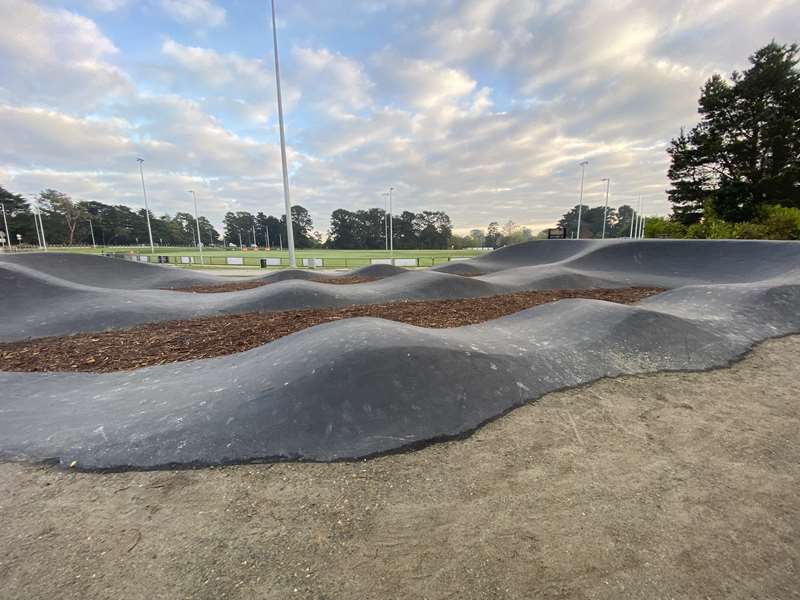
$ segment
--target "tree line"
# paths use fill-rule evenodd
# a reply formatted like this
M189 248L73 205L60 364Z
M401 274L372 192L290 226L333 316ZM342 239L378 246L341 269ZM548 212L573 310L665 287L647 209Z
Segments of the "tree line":
M36 199L48 245L100 245L129 246L150 244L145 209L134 210L124 205L110 205L95 201L77 201L57 190L48 189L41 192ZM378 249L386 247L387 216L383 209L377 208L352 212L342 209L333 211L328 238L324 242L320 233L314 230L312 217L306 208L296 205L291 208L292 226L296 248L324 247L338 249ZM278 217L259 212L255 215L247 211L227 212L223 220L223 235L219 233L205 216L199 216L200 238L205 246L224 245L286 247L286 220L284 214ZM392 218L394 247L400 249L446 249L451 246L452 228L450 217L442 211L424 211L420 213L404 212ZM39 241L35 223L35 209L26 198L0 187L0 200L3 204L13 244L37 245ZM197 246L197 226L193 215L183 212L157 217L149 214L154 244L166 246ZM6 231L1 222L0 230Z
M47 244L58 245L90 245L94 242L98 245L117 245L122 246L149 244L146 213L144 209L134 210L124 205L110 205L95 201L76 201L66 194L52 189L46 189L36 197ZM12 243L36 245L38 241L33 207L24 197L0 187L0 201L4 206ZM151 212L149 216L154 243L162 245L188 246L197 244L197 228L194 216L184 212L157 217ZM220 235L206 217L200 216L198 220L201 240L206 245L220 244Z

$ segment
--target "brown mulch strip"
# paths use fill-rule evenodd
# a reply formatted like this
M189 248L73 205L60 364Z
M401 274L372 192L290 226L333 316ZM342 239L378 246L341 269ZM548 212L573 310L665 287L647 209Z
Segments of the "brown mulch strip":
M263 280L251 281L234 281L229 283L210 285L203 285L181 288L169 288L170 291L188 292L195 293L215 293L237 291L251 289L275 283L278 281ZM321 277L312 277L304 281L311 281L339 285L354 284L375 281L375 278L352 275L341 275L343 276Z
M479 298L448 300L401 302L371 305L359 305L330 309L310 309L275 312L258 312L155 323L124 330L44 338L0 344L0 370L33 372L49 371L110 372L181 361L219 356L248 350L309 327L331 321L364 316L381 318L423 327L448 328L479 323L518 312L531 307L567 298L584 298L631 304L663 291L656 288L623 288L617 289L554 290L523 292Z

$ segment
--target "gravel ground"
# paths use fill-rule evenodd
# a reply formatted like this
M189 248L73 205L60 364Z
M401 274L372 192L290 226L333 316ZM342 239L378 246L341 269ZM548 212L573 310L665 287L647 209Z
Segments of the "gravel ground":
M492 423L465 440L434 445L420 451L355 463L254 465L202 470L86 474L15 463L0 463L0 598L10 599L307 598L320 599L493 598L791 599L800 597L800 412L797 389L800 335L767 342L733 367L709 372L628 376L551 394Z

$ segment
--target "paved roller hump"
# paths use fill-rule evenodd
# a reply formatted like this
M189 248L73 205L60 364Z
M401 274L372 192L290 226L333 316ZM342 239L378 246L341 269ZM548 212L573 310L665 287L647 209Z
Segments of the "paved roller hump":
M332 460L366 457L463 435L513 408L554 390L620 374L668 370L700 370L728 364L765 338L800 332L800 243L749 241L535 241L505 248L482 257L424 271L380 270L378 281L338 286L299 279L301 271L273 284L249 290L217 294L192 294L161 290L170 279L197 275L161 268L69 255L49 264L41 254L0 259L2 341L28 337L101 330L166 319L245 311L385 302L394 300L474 297L514 291L555 288L662 286L670 291L629 306L591 300L563 300L478 325L449 329L425 329L380 319L358 318L319 325L240 354L108 374L68 373L0 373L0 454L17 459L54 460L86 469L154 468L274 460ZM110 272L99 278L91 270L110 265ZM130 278L121 270L136 267Z

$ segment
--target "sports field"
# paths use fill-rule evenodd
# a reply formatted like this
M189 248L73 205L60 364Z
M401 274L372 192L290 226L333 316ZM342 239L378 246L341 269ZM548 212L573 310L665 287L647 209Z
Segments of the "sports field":
M342 250L320 249L297 249L296 254L299 268L303 266L303 259L323 259L323 268L355 268L370 264L373 259L390 259L391 253L385 250ZM259 266L261 258L281 259L281 267L288 267L288 251L255 249L228 248L215 247L203 249L203 263L207 266ZM394 250L393 256L397 259L417 259L417 266L425 267L446 263L452 259L467 258L485 254L486 250L420 250ZM155 249L155 256L167 256L170 264L188 267L200 266L200 254L196 247L157 247ZM48 251L125 255L151 255L150 246L120 247L101 247L96 248L88 247L50 247ZM229 265L228 258L242 258L242 265ZM191 257L193 262L181 262L181 257ZM279 265L269 265L277 268Z

